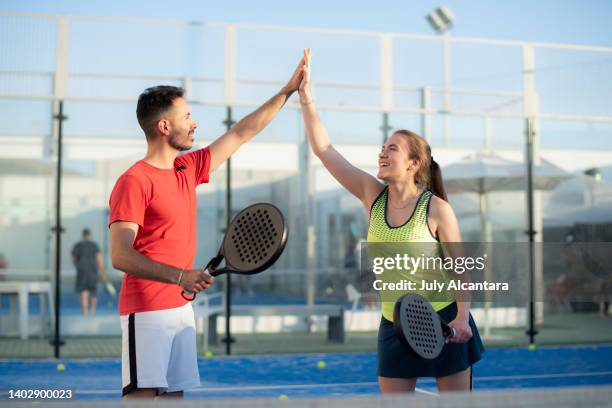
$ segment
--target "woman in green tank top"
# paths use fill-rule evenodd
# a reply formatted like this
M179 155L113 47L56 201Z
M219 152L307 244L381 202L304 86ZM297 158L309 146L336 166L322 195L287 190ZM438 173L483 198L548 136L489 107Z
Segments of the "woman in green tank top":
M332 146L329 136L317 113L310 87L310 64L311 50L306 49L304 74L299 91L301 108L309 142L314 153L337 181L362 202L369 216L368 243L400 243L412 242L427 243L433 252L440 252L440 242L462 242L457 220L444 192L440 168L431 156L430 147L424 139L412 132L404 130L396 131L384 144L378 156L379 174L375 177L352 165ZM379 366L379 383L381 392L386 393L414 391L418 377L436 377L439 390L471 390L472 364L479 360L484 350L474 322L469 312L470 302L443 301L431 302L435 309L455 329L456 334L440 356L433 360L420 360L404 350L393 329L393 299L384 299L378 344Z

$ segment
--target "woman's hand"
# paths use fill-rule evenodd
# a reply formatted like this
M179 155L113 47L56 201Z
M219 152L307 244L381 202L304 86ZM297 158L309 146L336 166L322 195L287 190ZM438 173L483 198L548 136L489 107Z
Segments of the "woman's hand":
M311 48L304 49L304 58L303 56L304 65L302 71L302 79L299 88L300 104L309 104L313 102L310 81L310 70Z
M468 341L472 338L472 332L471 328L469 324L469 317L457 316L453 321L448 324L448 326L453 328L455 332L454 336L450 337L447 342L454 343L464 343Z

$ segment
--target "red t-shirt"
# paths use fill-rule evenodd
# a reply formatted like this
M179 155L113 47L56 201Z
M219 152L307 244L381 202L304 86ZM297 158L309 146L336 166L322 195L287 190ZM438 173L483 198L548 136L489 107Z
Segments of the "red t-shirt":
M151 260L173 266L179 269L192 269L196 248L196 186L209 181L210 153L208 147L175 158L174 169L159 169L141 160L136 163L118 178L110 197L110 214L109 225L117 221L136 222L140 226L133 244L134 249ZM180 295L182 290L180 286L141 278L125 273L122 283L119 299L119 314L123 315L139 312L168 309L182 306L188 302Z

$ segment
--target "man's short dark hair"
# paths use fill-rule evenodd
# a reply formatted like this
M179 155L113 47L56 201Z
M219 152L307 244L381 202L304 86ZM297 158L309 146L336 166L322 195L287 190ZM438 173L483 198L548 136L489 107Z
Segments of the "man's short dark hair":
M170 108L174 100L183 97L184 93L184 89L173 86L161 85L145 89L140 95L138 99L136 114L140 126L147 135L150 131L152 126L157 119Z
M91 232L88 228L84 228L82 231L82 235L84 238L88 236L91 236Z

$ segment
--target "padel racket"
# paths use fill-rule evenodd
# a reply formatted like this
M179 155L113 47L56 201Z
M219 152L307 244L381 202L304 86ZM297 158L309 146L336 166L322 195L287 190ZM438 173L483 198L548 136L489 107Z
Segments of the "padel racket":
M227 272L245 275L252 275L263 271L271 266L281 255L285 247L288 237L288 229L283 215L279 209L270 203L256 203L244 209L234 217L225 233L219 252L205 267L212 276L217 276ZM190 301L195 299L195 293L183 292L181 296ZM218 267L223 259L225 259L225 266L221 268Z
M439 356L448 338L454 335L454 329L450 327L442 320L428 301L418 294L411 293L402 296L395 304L394 313L394 324L396 332L401 342L411 351L420 357L426 359L433 359Z
M116 289L112 283L108 281L107 280L104 284L104 288L108 294L112 297L115 297L117 293Z

